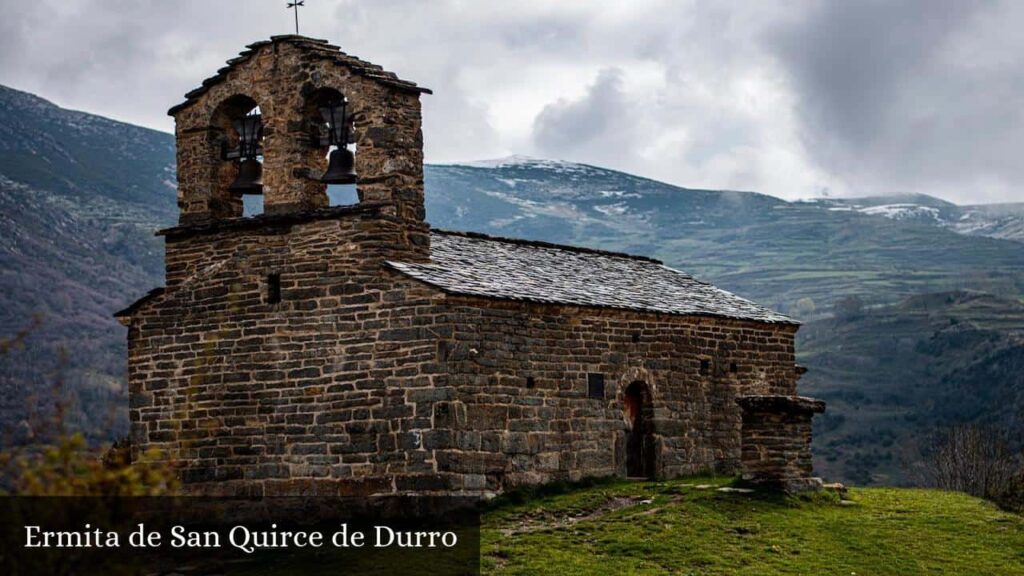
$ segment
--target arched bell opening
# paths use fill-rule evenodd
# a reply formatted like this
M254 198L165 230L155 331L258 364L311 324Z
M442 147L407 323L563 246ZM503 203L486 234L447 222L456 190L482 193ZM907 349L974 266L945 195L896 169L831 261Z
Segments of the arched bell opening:
M263 117L258 103L251 97L244 95L236 95L224 100L215 110L210 119L210 136L213 150L217 157L214 163L216 173L213 178L216 188L211 199L211 213L219 218L258 214L262 212L263 184L262 180L263 140Z
M338 90L331 88L321 88L312 92L306 100L305 115L310 125L312 153L309 158L310 173L316 180L314 185L319 185L322 191L327 197L328 204L333 206L359 204L359 199L356 187L357 177L355 169L355 147L353 135L353 114L347 98Z
M654 414L652 396L650 388L644 381L635 381L626 388L623 398L624 406L624 417L626 424L626 469L627 477L653 479L655 474Z

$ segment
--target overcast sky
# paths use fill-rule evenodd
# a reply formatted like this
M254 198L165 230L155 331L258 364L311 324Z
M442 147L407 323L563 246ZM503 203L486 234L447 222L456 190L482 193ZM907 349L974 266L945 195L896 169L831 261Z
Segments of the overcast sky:
M428 161L447 162L523 154L602 165L691 187L754 190L784 197L924 192L962 203L1024 200L1024 2L957 0L712 1L658 0L307 0L300 17L303 34L329 39L345 50L435 90L423 100ZM292 17L281 0L0 0L0 83L39 94L61 105L171 132L172 121L164 112L249 42L293 31Z

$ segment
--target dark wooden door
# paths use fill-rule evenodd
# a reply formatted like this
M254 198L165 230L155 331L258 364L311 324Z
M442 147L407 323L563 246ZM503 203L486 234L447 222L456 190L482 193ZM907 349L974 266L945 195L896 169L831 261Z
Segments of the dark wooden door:
M646 384L642 382L635 382L627 388L625 395L625 402L626 418L629 425L626 440L626 464L628 477L635 477L652 478L654 470L653 462L652 408L649 390Z

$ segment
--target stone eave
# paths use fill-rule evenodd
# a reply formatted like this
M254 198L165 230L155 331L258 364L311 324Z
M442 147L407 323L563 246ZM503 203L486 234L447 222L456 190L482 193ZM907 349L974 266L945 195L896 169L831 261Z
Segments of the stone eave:
M277 226L285 226L321 220L334 219L355 214L381 214L383 208L391 205L387 203L361 203L353 205L337 206L314 210L276 214L265 214L249 217L233 218L202 223L181 225L159 230L156 235L176 239L202 235L214 234L226 231L254 229Z
M333 45L326 40L307 37L299 35L280 35L248 45L238 56L227 61L227 66L220 68L215 75L203 81L200 86L187 93L184 101L168 110L168 115L172 116L194 104L204 94L214 86L223 82L234 68L248 61L263 47L286 42L301 49L310 57L321 60L327 60L348 68L355 74L365 77L392 88L418 94L433 94L432 90L418 85L414 82L401 79L395 73L384 70L383 68L342 52L339 46Z
M825 401L803 396L769 395L745 395L737 398L736 403L740 405L743 410L751 412L786 413L808 413L813 414L825 412L826 405Z
M113 317L124 323L128 319L137 311L155 299L161 296L166 292L166 288L162 287L158 287L149 291L148 293L127 307L113 314Z

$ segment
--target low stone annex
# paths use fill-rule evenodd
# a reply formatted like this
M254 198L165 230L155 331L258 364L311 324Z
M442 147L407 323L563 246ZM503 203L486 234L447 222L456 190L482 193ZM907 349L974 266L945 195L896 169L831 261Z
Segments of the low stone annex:
M319 40L285 35L252 45L170 111L177 123L180 224L160 232L166 240L166 284L116 315L128 328L132 458L174 461L189 493L246 495L443 493L490 494L521 485L598 476L661 478L711 471L787 486L810 486L810 420L824 404L795 396L801 368L795 364L795 321L645 257L471 233L432 230L425 220L420 96L430 92ZM355 184L358 205L328 206L327 184ZM243 216L244 196L262 197L263 214Z

